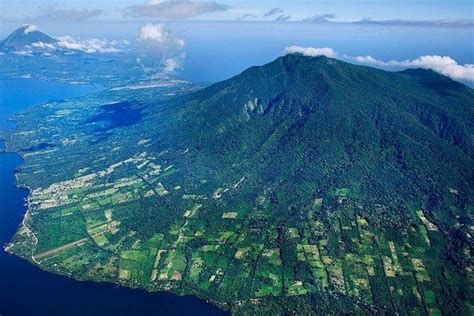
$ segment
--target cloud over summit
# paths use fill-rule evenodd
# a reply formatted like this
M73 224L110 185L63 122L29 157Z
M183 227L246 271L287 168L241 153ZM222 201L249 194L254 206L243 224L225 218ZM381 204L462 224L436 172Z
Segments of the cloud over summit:
M22 26L24 29L24 34L26 34L37 31L37 26L32 24L26 24Z
M451 78L451 79L463 81L470 81L474 82L474 64L459 64L452 58L448 56L430 55L424 55L412 60L396 61L398 60L382 61L370 56L356 56L342 55L341 59L352 62L388 69L397 69L418 68L429 69ZM320 48L295 46L291 46L284 49L283 54L300 54L311 57L324 56L332 58L338 58L338 53L331 48L326 47Z
M291 54L301 54L305 56L312 57L324 56L328 57L333 58L337 57L337 53L331 48L325 47L321 48L307 47L295 46L286 47L283 53L284 55Z

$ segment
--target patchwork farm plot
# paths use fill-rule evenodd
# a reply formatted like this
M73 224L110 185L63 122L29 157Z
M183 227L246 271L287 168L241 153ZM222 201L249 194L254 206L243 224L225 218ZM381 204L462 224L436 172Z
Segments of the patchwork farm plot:
M410 229L404 240L395 240L373 227L366 218L358 214L353 202L340 189L336 191L336 209L325 205L325 199L318 197L307 211L307 220L304 225L286 229L273 225L260 229L252 228L252 219L244 216L235 210L211 208L215 198L192 193L184 194L185 184L168 183L167 179L174 167L163 166L161 161L144 151L127 159L111 165L105 169L52 185L46 188L33 190L29 198L29 214L9 251L31 250L31 259L45 268L82 279L99 279L152 290L174 290L178 292L191 293L210 298L218 304L234 308L263 304L269 298L322 296L330 301L345 300L359 304L361 311L376 304L387 310L416 310L420 313L438 314L445 298L444 285L440 282L442 267L437 264L438 250L432 247L431 238L442 238L435 226L426 219L421 209L412 215L419 223ZM127 224L131 210L139 210L166 200L182 207L180 216L165 230L158 229L149 236ZM339 214L331 221L324 223L327 212ZM202 214L210 212L214 218L211 222ZM122 177L124 169L129 177Z

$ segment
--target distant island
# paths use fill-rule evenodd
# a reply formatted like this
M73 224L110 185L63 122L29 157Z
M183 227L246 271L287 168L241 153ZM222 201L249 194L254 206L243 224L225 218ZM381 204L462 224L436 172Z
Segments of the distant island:
M25 161L17 173L18 185L30 189L27 214L7 250L51 272L82 280L105 281L140 289L195 295L236 314L344 314L365 313L472 314L472 228L474 161L473 133L474 111L474 90L432 71L419 69L391 72L346 63L332 58L289 54L261 67L252 67L237 76L202 89L180 81L132 89L125 86L80 98L34 107L15 117L19 128L6 137L7 149L21 154Z

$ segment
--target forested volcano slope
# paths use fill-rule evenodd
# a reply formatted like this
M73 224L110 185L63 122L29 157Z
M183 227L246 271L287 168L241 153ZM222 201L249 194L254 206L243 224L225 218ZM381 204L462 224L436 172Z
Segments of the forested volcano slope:
M472 313L473 291L472 232L474 160L474 90L431 71L420 69L388 72L328 58L287 55L263 66L253 67L228 80L186 94L177 87L152 90L115 90L80 101L60 102L34 109L18 117L19 129L8 142L9 148L21 152L26 160L18 174L19 183L31 188L28 215L8 250L27 258L48 270L81 279L104 280L155 291L166 290L196 295L237 313L353 313L384 312L395 313Z
M472 89L429 70L416 69L399 72L388 72L323 57L312 58L299 55L288 55L261 67L253 67L235 77L192 94L171 121L178 126L183 139L180 143L196 151L197 160L209 165L222 163L223 168L229 164L255 181L255 188L283 186L284 199L302 201L339 187L350 187L362 200L381 203L394 208L377 220L393 221L390 225L405 225L401 217L408 215L410 206L424 207L429 213L439 211L440 215L430 214L451 227L454 218L464 212L472 197L474 169L473 156L474 93ZM380 214L371 210L375 220ZM456 208L448 207L454 203Z

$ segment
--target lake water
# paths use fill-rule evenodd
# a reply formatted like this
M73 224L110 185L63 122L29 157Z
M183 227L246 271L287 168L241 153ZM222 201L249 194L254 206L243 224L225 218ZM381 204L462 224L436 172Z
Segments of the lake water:
M28 192L15 186L14 170L21 164L22 160L16 153L0 152L0 243L1 247L0 252L0 315L114 315L224 315L222 311L200 299L190 296L180 296L170 293L150 293L139 290L134 290L105 283L81 282L46 272L24 260L4 252L3 246L10 241L21 221L25 211L24 202ZM14 125L4 121L7 117L29 106L82 95L100 90L100 87L86 86L74 86L37 80L17 79L19 80L0 80L0 129L12 129ZM4 144L0 142L0 150L4 150Z

